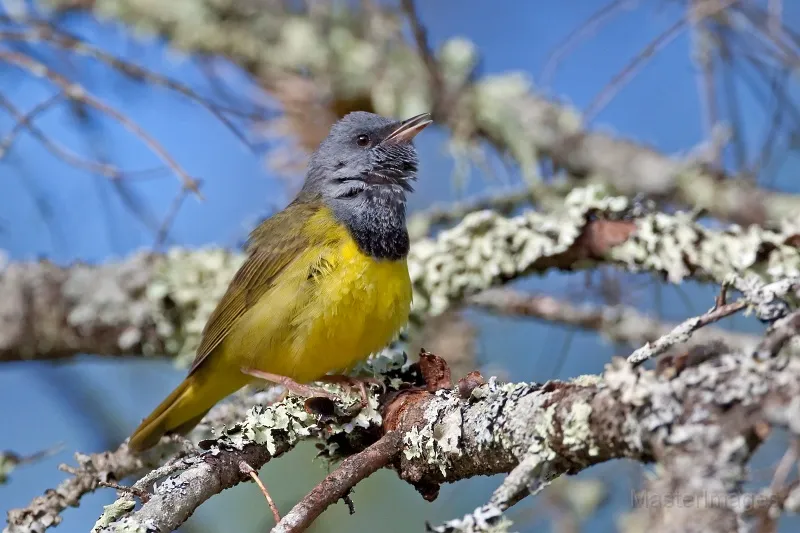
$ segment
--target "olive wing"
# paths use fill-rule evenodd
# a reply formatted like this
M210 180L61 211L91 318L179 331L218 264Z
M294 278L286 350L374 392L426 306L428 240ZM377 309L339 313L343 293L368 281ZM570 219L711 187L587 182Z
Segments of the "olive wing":
M251 234L247 246L248 257L235 275L226 292L211 315L204 329L202 339L189 373L193 373L221 343L231 331L238 319L243 315L273 286L280 275L309 245L309 240L303 231L309 218L318 210L319 205L293 204L261 223Z

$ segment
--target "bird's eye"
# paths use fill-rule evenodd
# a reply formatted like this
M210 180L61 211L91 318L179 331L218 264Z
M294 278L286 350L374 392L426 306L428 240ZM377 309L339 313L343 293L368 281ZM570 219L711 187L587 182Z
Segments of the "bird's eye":
M370 141L369 137L365 134L361 134L356 138L356 142L359 146L364 147L368 145Z

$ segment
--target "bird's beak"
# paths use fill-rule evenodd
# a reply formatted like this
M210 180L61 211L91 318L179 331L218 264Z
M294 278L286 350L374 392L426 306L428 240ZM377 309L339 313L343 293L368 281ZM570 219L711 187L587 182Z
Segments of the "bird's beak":
M422 113L404 121L384 139L383 143L392 143L409 142L420 132L430 124L433 123L429 113Z

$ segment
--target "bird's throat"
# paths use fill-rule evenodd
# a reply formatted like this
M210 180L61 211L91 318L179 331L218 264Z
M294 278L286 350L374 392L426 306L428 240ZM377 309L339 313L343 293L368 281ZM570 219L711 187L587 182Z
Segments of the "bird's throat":
M409 235L406 227L405 204L403 198L389 198L383 196L366 198L363 206L358 209L352 209L352 205L347 209L334 209L335 215L347 228L361 251L365 254L376 259L395 261L406 257L410 247Z

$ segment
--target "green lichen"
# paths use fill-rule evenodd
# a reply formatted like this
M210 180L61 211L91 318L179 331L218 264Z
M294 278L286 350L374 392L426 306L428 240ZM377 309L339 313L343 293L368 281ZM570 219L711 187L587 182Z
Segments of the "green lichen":
M597 456L599 453L596 443L593 442L591 429L589 424L592 413L592 408L588 403L582 402L574 402L570 408L566 417L562 422L562 444L569 449L575 451L588 447L588 452L589 456Z
M298 398L290 398L292 399L265 407L261 406L254 406L249 412L243 424L242 430L233 434L232 442L241 447L245 442L250 441L260 445L265 445L272 456L277 453L277 438L285 440L290 446L311 434L311 428L316 422L303 408L302 401Z
M134 500L126 498L121 498L110 504L105 506L102 514L91 529L92 533L96 533L114 523L121 517L133 510L136 504ZM120 530L113 529L115 532ZM130 529L126 529L125 531L130 531Z

